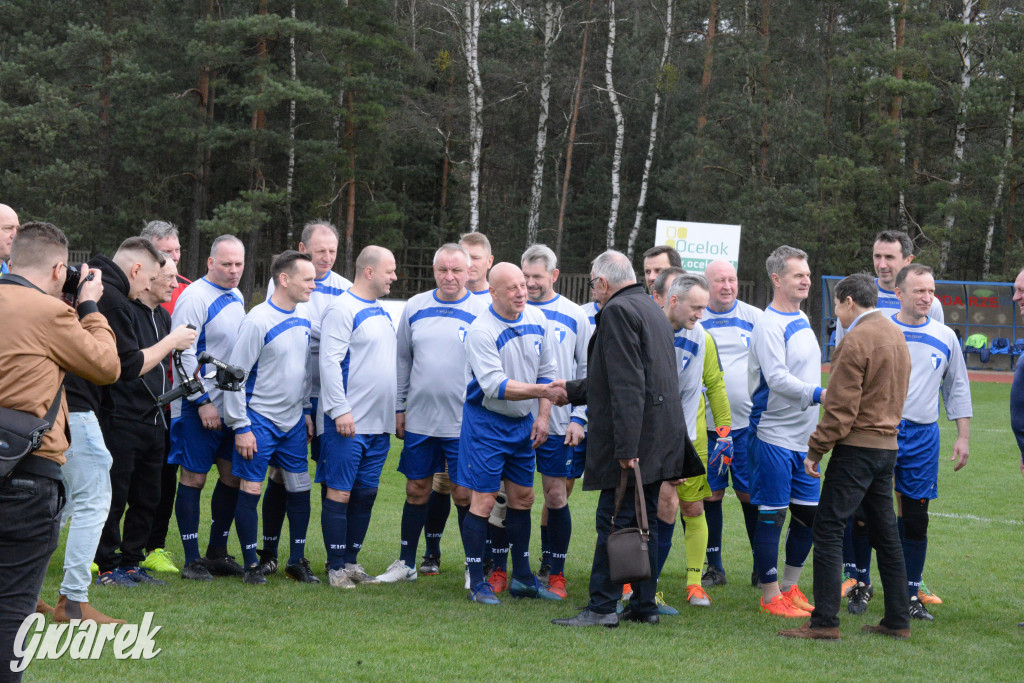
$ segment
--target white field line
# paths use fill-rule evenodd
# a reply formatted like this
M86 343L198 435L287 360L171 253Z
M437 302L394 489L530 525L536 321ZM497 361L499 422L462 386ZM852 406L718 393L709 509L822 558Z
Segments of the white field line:
M948 513L930 512L929 516L986 523L1001 524L1015 526L1024 526L1024 521L1018 520L1007 520L986 518L970 514Z

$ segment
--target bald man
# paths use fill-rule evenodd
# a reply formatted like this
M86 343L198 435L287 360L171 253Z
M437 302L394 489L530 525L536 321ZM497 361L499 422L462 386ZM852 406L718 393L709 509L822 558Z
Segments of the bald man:
M9 270L9 263L12 244L19 225L19 220L18 216L12 208L4 204L0 204L0 275L6 274Z
M320 398L316 418L317 431L321 439L321 451L316 470L316 482L327 484L321 520L328 561L328 585L337 588L352 588L361 583L380 583L358 563L358 556L367 532L383 466L390 448L390 434L396 430L397 358L396 332L391 318L377 299L390 293L390 284L397 279L395 258L390 250L371 245L364 248L356 260L356 272L352 286L329 305L322 320L320 339Z
M505 527L512 554L512 579L508 590L513 597L562 599L542 586L530 568L529 548L535 462L533 450L546 441L552 400L564 402L564 390L550 384L559 376L555 352L545 333L546 319L542 312L526 306L527 288L524 273L512 263L499 263L492 269L489 280L492 303L487 312L477 317L470 327L465 342L467 362L467 386L459 444L458 468L455 483L471 491L470 509L463 523L462 533L470 581L469 600L490 606L499 603L491 584L484 579L483 565L488 519L503 481L508 498ZM536 418L531 412L534 400L538 398Z

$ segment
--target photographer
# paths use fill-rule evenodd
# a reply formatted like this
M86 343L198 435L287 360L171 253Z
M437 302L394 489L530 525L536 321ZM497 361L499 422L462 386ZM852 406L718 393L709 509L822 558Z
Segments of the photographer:
M120 369L114 334L96 305L104 290L100 274L83 265L77 312L60 299L67 271L68 250L66 236L52 224L32 222L20 227L12 246L11 272L2 279L10 283L0 287L0 319L8 321L0 351L0 403L6 408L19 410L41 417L45 415L67 372L74 372L95 383L111 383L119 377ZM61 510L66 499L61 473L68 444L67 430L68 414L63 393L56 398L61 402L52 428L44 434L41 447L23 458L8 477L0 479L0 671L8 672L18 628L35 607L50 557L58 543Z
M95 561L99 568L101 584L163 583L152 577L140 566L161 494L160 480L164 459L164 447L168 424L163 410L156 405L157 397L170 388L168 357L171 351L188 349L198 333L182 325L172 331L170 315L160 305L170 300L177 282L176 268L173 260L167 257L158 277L137 299L130 302L131 342L141 348L145 359L137 377L126 373L109 390L109 410L105 409L101 421L101 428L113 462L110 471L111 498L109 511L100 539ZM118 335L119 346L123 336L129 341L129 335ZM123 537L121 530L122 514L124 518Z

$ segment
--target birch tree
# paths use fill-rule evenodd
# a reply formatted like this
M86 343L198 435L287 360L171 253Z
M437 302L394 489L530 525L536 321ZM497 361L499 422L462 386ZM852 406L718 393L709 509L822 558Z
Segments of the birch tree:
M621 194L621 180L620 176L625 132L625 126L623 113L614 84L613 73L613 66L616 37L616 17L615 0L609 0L609 14L608 39L605 62L605 77L606 89L613 112L616 125L616 135L612 162L611 181L611 200L609 218L606 236L606 247L612 249L615 245L615 237Z
M994 235L996 216L999 210L1004 188L1007 168L1012 159L1013 153L1014 125L1016 98L1016 90L1011 87L1009 111L1006 122L1006 132L1004 144L1004 151L1001 160L993 202L988 215L985 243L983 257L982 280L988 279L990 273L991 259L991 253Z
M481 6L479 0L465 0L464 15L464 24L462 32L463 48L467 63L467 88L469 109L470 161L470 179L469 232L477 232L479 227L480 183L483 128L483 90L479 64L479 42Z
M292 209L292 202L294 185L295 165L295 138L296 116L296 101L293 97L289 102L288 135L288 155L286 185L286 202L285 206L287 221L287 242L292 243L294 229L294 221ZM295 36L293 32L289 38L290 79L293 85L297 79L297 68ZM296 19L296 5L293 1L290 10L291 19Z
M626 255L632 260L634 245L640 229L644 213L650 173L653 160L658 132L658 123L662 91L665 86L665 72L669 54L673 29L673 0L667 0L665 23L665 34L659 68L652 106L652 112L648 147L644 165L637 208L634 223L628 237ZM712 5L717 7L717 1L713 0ZM706 68L711 69L709 63Z
M527 247L537 242L543 184L547 137L547 123L549 114L551 73L551 55L554 44L561 32L562 7L551 0L544 4L544 44L538 120L527 231Z

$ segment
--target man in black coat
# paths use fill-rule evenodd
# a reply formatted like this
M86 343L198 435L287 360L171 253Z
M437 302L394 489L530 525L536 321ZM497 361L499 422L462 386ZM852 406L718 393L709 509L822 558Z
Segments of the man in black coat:
M615 611L623 587L610 581L607 542L614 505L614 495L623 469L630 469L635 461L639 466L648 519L655 520L660 483L702 474L704 469L687 435L678 392L673 332L663 312L636 282L635 274L627 257L610 249L596 258L590 274L594 300L601 305L588 351L588 379L565 383L570 402L588 405L589 429L583 490L600 490L596 516L598 534L590 583L590 604L575 617L554 620L555 625L616 627L619 621ZM633 596L621 619L647 623L658 623L655 599L657 575L653 574L648 580L633 584ZM627 488L617 519L616 528L637 526L634 498L636 491L634 482ZM657 567L657 531L652 525L648 548L651 568Z

